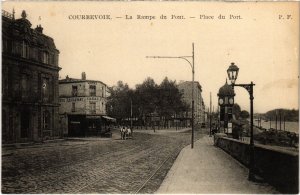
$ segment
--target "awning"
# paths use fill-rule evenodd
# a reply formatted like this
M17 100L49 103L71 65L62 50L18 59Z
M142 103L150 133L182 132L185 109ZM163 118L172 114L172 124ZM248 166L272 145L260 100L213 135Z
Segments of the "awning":
M103 118L110 121L115 122L116 122L116 119L108 116L102 116L102 118Z

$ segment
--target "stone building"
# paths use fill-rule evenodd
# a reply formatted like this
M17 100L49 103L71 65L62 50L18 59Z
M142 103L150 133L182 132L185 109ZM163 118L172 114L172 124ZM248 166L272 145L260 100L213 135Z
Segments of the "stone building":
M64 136L79 136L102 135L108 131L108 125L115 120L107 116L106 115L107 91L107 85L100 81L86 79L86 75L83 71L81 79L76 79L67 77L59 81L59 93L60 109L59 109L61 125L64 132Z
M15 19L15 15L2 10L2 139L3 143L13 143L37 141L42 141L46 139L52 139L61 136L58 126L58 110L59 106L58 101L58 79L59 69L58 62L59 52L56 47L52 38L43 34L43 29L40 24L35 28L31 28L31 23L26 18L26 12L23 11L20 19Z
M194 124L206 122L205 121L205 107L204 102L202 96L202 88L198 81L194 81ZM178 84L178 88L181 93L183 93L183 100L190 106L190 110L187 114L187 117L190 118L192 117L192 112L191 114L192 108L192 81L184 81L186 82L181 82Z

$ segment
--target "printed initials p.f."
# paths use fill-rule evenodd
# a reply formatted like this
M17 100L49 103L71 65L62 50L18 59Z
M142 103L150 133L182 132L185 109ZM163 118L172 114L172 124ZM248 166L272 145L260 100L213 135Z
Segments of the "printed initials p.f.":
M280 15L278 16L280 20L285 19L289 20L292 19L292 15L286 15L286 17L282 16L284 15Z

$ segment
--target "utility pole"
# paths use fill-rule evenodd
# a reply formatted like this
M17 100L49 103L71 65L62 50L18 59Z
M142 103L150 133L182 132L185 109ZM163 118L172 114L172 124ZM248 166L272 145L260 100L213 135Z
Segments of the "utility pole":
M210 112L209 110L210 120L210 129L209 136L211 136L212 130L212 126L211 128L212 124L212 119L211 114L212 104L211 95L211 91L210 93L210 110L209 108Z
M285 116L283 116L283 129L285 132Z
M191 147L193 150L194 144L194 43L192 43L192 65L193 63L192 68L192 130L191 143Z
M275 124L275 128L277 132L277 110L276 112Z
M278 129L282 130L281 127L281 111L279 111L279 126L280 128Z
M130 119L130 123L131 123L130 127L131 131L133 131L132 128L132 114L133 116L132 109L132 99L130 99L131 106Z
M191 147L193 150L194 142L194 72L195 74L194 67L194 43L192 43L192 56L146 56L146 58L177 58L185 60L187 62L188 62L192 69L192 114L191 118L192 128L191 143ZM190 61L192 58L192 62Z

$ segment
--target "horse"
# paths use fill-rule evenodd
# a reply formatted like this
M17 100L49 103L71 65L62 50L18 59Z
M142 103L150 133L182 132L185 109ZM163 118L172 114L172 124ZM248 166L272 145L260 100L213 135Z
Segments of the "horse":
M131 137L132 136L132 132L130 128L127 128L125 134L125 139L127 139L127 137Z

